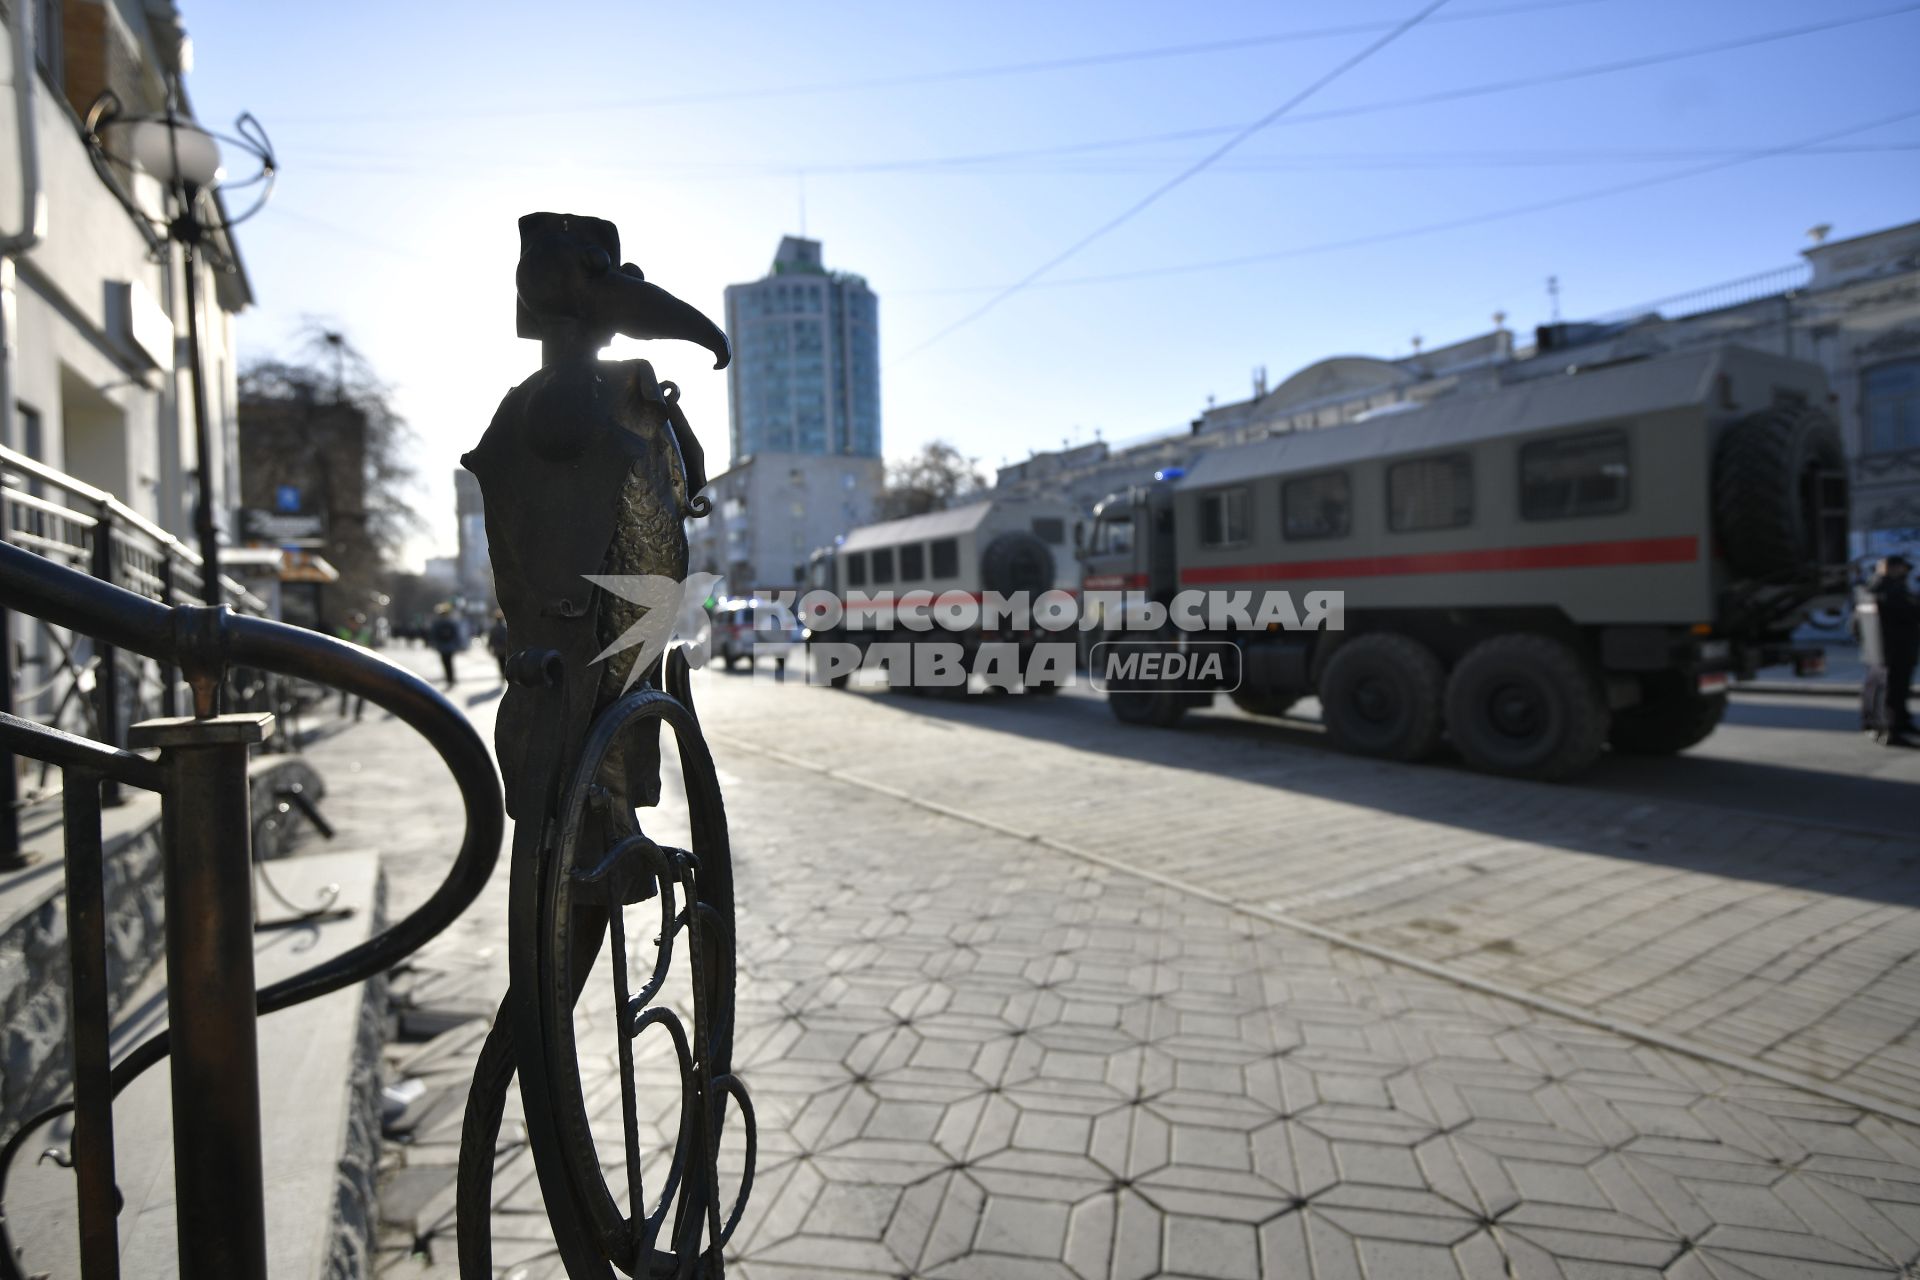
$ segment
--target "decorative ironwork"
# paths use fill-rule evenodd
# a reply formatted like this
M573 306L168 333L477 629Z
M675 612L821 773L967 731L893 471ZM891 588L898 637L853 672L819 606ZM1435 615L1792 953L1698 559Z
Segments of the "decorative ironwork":
M500 793L490 754L465 717L425 682L364 649L309 631L204 605L167 606L15 545L0 544L0 604L109 647L181 669L195 715L146 721L132 728L132 745L157 748L158 761L0 712L0 748L62 768L74 1059L70 1098L31 1117L0 1146L0 1205L9 1165L39 1129L68 1114L75 1118L70 1167L76 1172L83 1275L106 1280L119 1274L111 1110L113 1098L146 1069L171 1055L180 1274L264 1280L266 1269L255 1019L366 980L411 954L452 922L481 891L495 863L504 827ZM466 831L447 878L422 906L383 932L322 963L255 992L247 746L266 735L270 713L217 714L229 671L237 666L317 681L366 697L418 731L445 762L462 792ZM106 987L107 943L102 883L101 792L111 782L161 794L166 919L193 925L167 930L169 1027L112 1064ZM24 1279L0 1210L0 1280Z
M751 1191L755 1149L753 1106L731 1063L735 977L730 849L718 778L693 709L685 654L675 649L636 673L637 649L598 665L645 607L590 586L588 575L631 573L685 579L685 518L705 514L703 462L674 390L643 361L600 363L596 355L612 333L696 340L728 362L726 337L698 312L621 266L611 223L542 213L522 219L521 334L543 340L543 368L511 393L467 465L481 478L500 597L514 651L499 716L499 754L516 827L509 915L511 988L477 1061L463 1135L458 1192L462 1276L490 1277L491 1166L507 1091L518 1074L532 1154L562 1260L572 1278L717 1277ZM87 723L104 744L0 711L0 748L63 769L74 1057L71 1097L31 1118L0 1147L0 1206L9 1164L46 1123L74 1116L73 1152L56 1157L77 1175L83 1274L105 1280L119 1273L111 1101L149 1066L171 1055L180 1270L186 1276L265 1277L265 1240L255 1026L258 1017L365 980L418 949L475 899L496 861L504 819L493 763L465 717L422 681L361 648L315 633L178 598L191 553L114 502L13 454L0 462L86 499L83 511L8 488L0 553L0 605L73 635L63 650L73 683L117 679L121 651L163 664L162 690L185 684L194 714L141 721L126 736L159 759L121 749L111 718ZM424 905L382 934L296 976L254 991L247 747L271 731L270 712L220 713L223 696L265 686L239 669L316 681L368 698L422 733L454 773L466 807L466 834L446 880ZM109 784L160 793L167 919L194 925L167 931L169 1030L110 1060L100 806ZM590 1126L572 1019L606 950L623 1113L621 1158L604 1162ZM663 1168L645 1168L637 1044L650 1031L670 1048L681 1119ZM661 802L661 726L672 733L686 796L687 848L659 841L644 831L637 812ZM628 952L627 909L648 903L659 916L653 956L636 985ZM719 1154L729 1106L737 1110L744 1155L736 1191L722 1195ZM0 1280L23 1278L0 1210ZM281 795L269 823L302 809L299 795Z
M202 560L195 551L106 492L9 448L0 447L0 540L167 605L205 603ZM148 717L178 713L184 686L176 667L25 616L16 624L8 619L6 601L0 605L0 710L114 746L124 745L126 726ZM275 713L274 750L297 750L300 705L315 692L277 674L232 667L230 706ZM9 761L0 758L0 867L19 864L19 780ZM220 597L238 612L264 616L267 604L232 579L222 576ZM54 766L43 760L35 789L46 789ZM118 781L108 779L104 795L107 804L117 803Z
M571 1278L721 1276L724 1247L744 1212L755 1154L752 1104L731 1066L735 979L730 851L718 780L691 704L685 657L677 649L629 681L637 655L615 643L644 610L588 581L599 574L686 578L685 518L705 514L703 462L672 385L658 382L646 361L600 362L597 354L615 332L638 338L682 338L708 347L723 367L730 355L724 334L701 314L619 262L618 230L603 219L535 213L520 220L519 335L543 341L543 368L508 394L479 445L462 460L481 482L498 595L509 630L509 688L498 711L497 740L509 811L515 818L508 943L511 985L477 1063L462 1140L457 1209L462 1277L492 1276L489 1225L494 1146L511 1078L518 1073L530 1148L561 1257ZM622 1152L604 1161L589 1124L572 1020L605 948L608 953L622 1108ZM671 1042L679 1079L680 1127L663 1170L644 1169L634 1042L651 1030ZM636 812L661 801L661 725L672 731L686 793L690 848L661 844L646 834ZM660 919L652 963L634 989L625 909L652 901ZM728 1102L739 1110L746 1158L736 1194L723 1203L718 1156ZM691 1028L667 998L676 955L684 957Z

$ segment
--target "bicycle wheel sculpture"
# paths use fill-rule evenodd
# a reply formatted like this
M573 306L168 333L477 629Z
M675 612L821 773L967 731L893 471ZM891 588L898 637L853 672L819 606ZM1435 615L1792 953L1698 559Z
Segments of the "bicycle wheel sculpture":
M730 1067L735 979L730 851L717 777L693 712L683 652L662 655L688 578L684 520L705 515L703 461L672 384L659 382L646 361L600 362L597 353L613 335L696 340L727 362L727 340L711 322L619 261L618 233L609 222L575 215L534 214L520 220L519 334L542 341L543 368L509 392L479 445L462 460L480 481L498 598L509 629L508 689L499 706L495 745L515 822L508 938L511 986L477 1064L462 1143L458 1210L462 1277L491 1280L489 1221L496 1144L510 1082L517 1073L533 1163L561 1257L571 1278L720 1276L724 1247L743 1215L755 1159L751 1103ZM621 1114L617 1156L602 1150L589 1109L599 1099L579 1060L575 1020L585 1011L612 1017ZM684 848L651 838L638 816L662 800L661 726L674 736L690 837ZM656 1161L641 1139L656 1119L640 1084L645 1045L667 1049L680 1120ZM744 1163L735 1195L723 1196L718 1160L730 1103L743 1130ZM652 961L637 974L626 931L633 911L658 919Z

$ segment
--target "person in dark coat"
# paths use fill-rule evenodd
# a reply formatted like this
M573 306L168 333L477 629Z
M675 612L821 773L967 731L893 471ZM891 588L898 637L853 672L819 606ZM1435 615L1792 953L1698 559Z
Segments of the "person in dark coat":
M455 615L450 604L442 603L436 607L434 617L428 628L428 641L438 653L442 662L445 686L449 690L453 688L456 680L454 666L455 656L464 645L466 638L460 619Z
M1886 746L1920 747L1913 737L1915 729L1908 703L1908 693L1920 655L1920 602L1916 602L1909 583L1913 565L1903 557L1895 555L1882 560L1867 590L1877 606L1881 636L1881 661L1884 672L1881 714L1876 718Z

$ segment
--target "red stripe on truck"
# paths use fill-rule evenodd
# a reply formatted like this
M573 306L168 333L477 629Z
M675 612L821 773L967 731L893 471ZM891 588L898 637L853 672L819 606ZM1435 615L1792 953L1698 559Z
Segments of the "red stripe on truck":
M1445 552L1206 567L1183 570L1180 575L1181 584L1201 585L1267 579L1296 579L1401 576L1482 571L1511 571L1688 563L1699 559L1698 538L1692 535L1673 537Z

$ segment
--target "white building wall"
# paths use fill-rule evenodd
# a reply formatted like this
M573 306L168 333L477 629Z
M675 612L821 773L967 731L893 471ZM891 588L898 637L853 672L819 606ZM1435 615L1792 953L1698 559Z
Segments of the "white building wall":
M43 241L16 261L13 400L40 417L40 460L114 492L124 503L191 543L196 491L191 390L186 380L186 316L178 251L156 263L138 230L92 169L80 138L80 122L59 92L41 78L35 87L35 120L48 216ZM237 482L237 400L234 316L245 286L202 265L198 271L203 323L202 346L211 419L218 516L225 528ZM0 90L0 221L9 232L18 216L22 175L12 92ZM114 286L132 285L168 316L174 342L158 361L136 341L124 307L112 298ZM25 451L27 422L15 416L6 445ZM157 210L158 188L142 179L135 190ZM12 57L6 29L0 24L0 66Z

